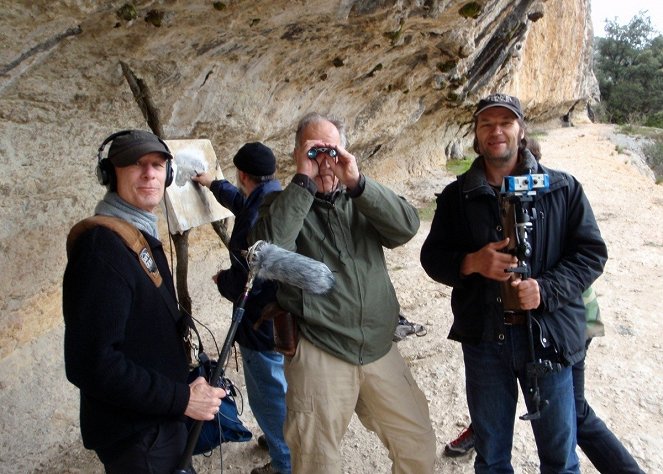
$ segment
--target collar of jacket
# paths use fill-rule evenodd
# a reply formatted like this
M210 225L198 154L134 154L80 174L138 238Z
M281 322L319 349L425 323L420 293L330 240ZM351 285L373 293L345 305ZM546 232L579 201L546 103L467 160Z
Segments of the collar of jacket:
M332 206L339 197L346 191L346 187L340 183L339 185L334 191L327 193L316 192L315 196L316 200L328 205Z
M279 181L275 179L270 180L258 183L249 196L245 198L245 204L244 208L250 207L250 203L252 204L256 199L259 203L263 200L265 195L274 192L281 190L281 186Z
M260 189L264 191L265 192L270 192L274 191L281 190L281 186L279 181L276 179L269 179L271 180L264 181L257 184L255 189L254 190L254 191Z
M492 186L488 182L486 178L484 159L480 154L473 162L470 168L465 174L462 190L463 194L486 194L484 193L494 194ZM531 173L536 171L538 167L538 163L533 155L527 149L519 151L519 157L517 166L514 175L522 175Z

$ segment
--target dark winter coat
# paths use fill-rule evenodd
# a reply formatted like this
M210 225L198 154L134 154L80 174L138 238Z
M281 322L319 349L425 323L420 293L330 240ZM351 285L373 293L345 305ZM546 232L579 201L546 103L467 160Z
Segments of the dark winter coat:
M228 209L235 215L235 219L229 245L231 267L220 272L217 281L217 286L221 294L236 305L243 293L247 282L248 270L245 257L240 252L248 248L247 237L257 218L260 205L267 194L282 190L278 180L271 180L260 183L247 198L241 193L239 189L226 180L217 180L212 182L210 189L219 203ZM276 283L256 280L253 284L252 290L244 308L245 312L236 334L235 339L240 345L256 351L270 351L274 349L273 330L273 325L271 321L265 321L254 330L254 324L258 320L265 305L276 300Z
M63 310L65 325L64 348L66 376L80 391L80 427L85 447L96 450L103 462L111 461L122 442L141 431L162 421L181 421L189 400L188 362L183 343L184 322L177 312L173 314L153 282L139 264L138 259L112 230L100 226L88 231L80 236L71 250L63 281ZM172 278L160 241L144 233L168 292L176 299Z
M534 161L531 165L535 174L548 174L550 182L547 190L538 189L533 204L536 216L531 234L532 255L530 261L532 276L538 281L541 297L541 306L532 312L542 329L542 340L552 343L565 364L574 364L583 358L585 343L585 316L582 294L602 272L607 258L607 251L590 205L579 182L572 175L549 169ZM436 281L453 287L451 303L454 319L448 338L462 342L499 341L504 339L504 323L500 284L477 274L462 277L460 273L461 263L467 254L477 251L490 242L503 240L497 192L487 182L483 166L483 159L479 156L467 172L445 188L437 200L437 206L430 233L421 249L421 262L428 275Z

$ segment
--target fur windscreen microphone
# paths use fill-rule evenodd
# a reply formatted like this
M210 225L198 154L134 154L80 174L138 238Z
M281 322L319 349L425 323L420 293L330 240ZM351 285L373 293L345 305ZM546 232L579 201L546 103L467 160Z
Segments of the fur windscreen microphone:
M335 281L332 273L325 264L305 256L284 249L264 241L258 241L249 249L247 259L250 267L253 271L257 271L257 278L276 281L297 287L304 291L319 295L327 293L333 286Z

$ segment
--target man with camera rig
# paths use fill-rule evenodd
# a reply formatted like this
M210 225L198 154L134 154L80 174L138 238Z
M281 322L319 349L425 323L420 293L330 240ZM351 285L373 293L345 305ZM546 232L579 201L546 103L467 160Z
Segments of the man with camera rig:
M166 144L154 134L140 130L126 130L110 135L99 148L97 173L100 183L109 190L95 208L95 216L72 227L67 243L68 261L63 280L63 311L65 323L64 349L66 376L80 391L80 425L84 446L96 451L107 473L173 473L185 449L187 437L184 415L196 420L211 420L218 411L226 390L210 386L201 376L188 385L189 365L185 338L191 323L188 316L178 310L172 277L157 231L157 217L153 212L163 198L165 189L173 180L172 155ZM111 143L107 157L101 156L107 143Z
M577 442L579 446L596 469L602 474L642 474L643 472L634 458L621 442L598 416L589 404L585 397L585 358L574 364L572 368L577 426ZM586 338L585 347L587 351L593 338L605 335L597 298L594 288L590 287L582 293L585 308L586 330ZM462 456L474 450L475 437L471 424L455 438L445 445L444 455L451 457ZM529 137L527 146L537 161L541 160L541 145L535 140Z
M394 465L393 473L432 474L435 458L435 438L429 416L427 400L417 385L393 338L399 315L399 305L386 267L384 247L394 248L409 241L417 232L420 222L416 209L392 191L360 173L354 156L348 152L343 122L313 112L303 117L298 124L293 155L297 173L283 191L266 197L252 235L254 240L262 239L326 264L334 275L335 285L328 294L315 295L292 286L278 283L277 300L281 307L296 317L300 336L294 357L286 357L285 370L287 380L285 437L290 449L294 473L340 474L342 470L339 447L354 412L365 426L375 432L387 448Z
M576 419L571 367L585 356L585 317L582 293L602 272L608 255L591 208L579 182L571 175L543 167L528 150L524 115L518 99L504 94L493 94L481 100L474 114L474 149L479 154L468 171L444 189L437 199L437 207L430 232L421 250L421 263L428 275L435 280L453 287L451 304L454 317L449 338L461 342L464 356L467 400L476 440L475 472L512 472L511 451L519 383L522 387L528 412L522 419L531 420L542 472L579 473L579 463L576 453Z

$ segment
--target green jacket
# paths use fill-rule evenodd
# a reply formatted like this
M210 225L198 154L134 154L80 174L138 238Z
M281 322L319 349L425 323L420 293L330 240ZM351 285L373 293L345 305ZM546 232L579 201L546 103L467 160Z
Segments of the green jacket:
M383 247L394 248L408 242L416 233L420 224L417 210L403 198L369 178L365 178L363 193L353 198L346 192L337 193L331 201L315 197L307 188L292 182L281 192L267 196L260 211L260 215L252 233L252 240L264 240L283 248L325 263L335 276L335 286L326 295L314 295L293 286L278 283L277 299L282 308L297 316L300 333L313 344L341 359L353 364L367 364L379 359L390 350L400 307L387 270Z

